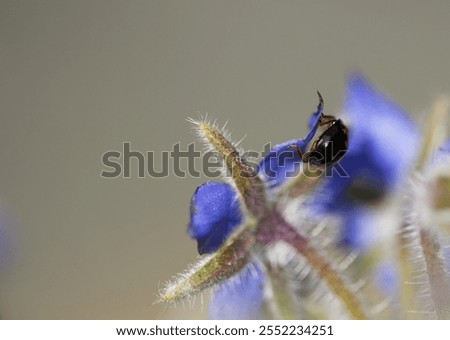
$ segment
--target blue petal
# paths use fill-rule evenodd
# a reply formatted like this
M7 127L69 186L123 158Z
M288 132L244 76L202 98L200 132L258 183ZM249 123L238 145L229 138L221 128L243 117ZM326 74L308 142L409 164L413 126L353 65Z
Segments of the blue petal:
M319 103L316 111L312 115L309 122L309 128L310 130L306 138L288 141L273 147L260 163L257 172L267 184L269 188L274 188L282 184L286 179L294 177L299 173L302 162L299 151L303 154L306 152L306 148L316 133L319 126L319 122L323 111L323 100L319 92Z
M409 170L417 155L420 150L420 134L418 128L403 109L372 87L368 81L359 74L355 74L349 81L347 98L344 109L351 121L349 147L349 155L360 155L370 161L370 166L364 167L364 171L373 172L379 182L387 187L396 188L402 183L405 175ZM355 174L361 172L360 164L356 164ZM348 164L349 168L355 167L355 164ZM344 170L347 164L343 161Z
M214 293L209 308L209 315L210 319L222 320L233 319L231 320L244 319L261 319L262 313L265 277L261 269L255 264L250 264L233 277L219 285L217 289Z
M322 115L324 103L321 95L318 91L317 93L319 97L319 103L316 112L313 113L309 121L308 128L309 126L310 131L306 138L304 140L306 144L310 142L314 136L319 126L320 119Z
M335 165L327 170L327 174L322 185L316 192L309 203L314 214L331 213L340 215L344 221L343 241L349 245L363 248L369 245L371 231L368 225L372 225L366 215L359 213L364 207L368 208L379 201L389 193L397 189L402 185L420 150L420 135L418 129L414 123L402 109L375 89L361 75L357 74L350 77L344 111L349 120L344 119L349 129L349 147L345 156Z
M376 232L377 232L375 224L376 220L374 216L367 209L361 209L357 210L356 208L350 213L346 214L346 218L344 221L344 226L343 231L341 237L341 241L344 246L354 249L367 249L373 243L376 238Z
M329 170L323 186L318 193L319 199L314 201L316 209L341 213L350 211L355 205L374 203L387 193L400 187L414 162L420 149L420 134L415 124L402 109L371 86L362 76L357 74L350 78L344 110L349 119L349 148L346 154L339 163Z
M198 187L191 201L191 216L188 228L189 235L198 241L198 252L201 254L214 252L222 245L227 238L242 221L242 217L239 200L235 191L229 184L216 182L207 182Z
M268 185L271 189L280 185L287 179L294 177L298 174L302 162L297 147L304 153L307 144L302 140L292 140L281 144L277 145L271 149L269 153L264 158L259 165L258 169L258 173Z

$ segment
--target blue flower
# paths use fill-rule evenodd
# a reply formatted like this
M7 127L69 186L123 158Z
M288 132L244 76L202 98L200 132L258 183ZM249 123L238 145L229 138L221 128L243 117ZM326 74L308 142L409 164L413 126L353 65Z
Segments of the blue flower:
M198 250L200 254L214 252L221 247L228 237L240 224L242 220L242 216L237 195L234 189L228 183L207 182L197 188L191 202L191 218L188 231L191 237L198 241ZM210 319L254 319L259 317L263 300L263 289L265 277L261 269L255 264L249 264L238 273L221 284L214 293L210 306Z
M344 109L344 121L349 129L349 146L347 152L338 163L331 167L327 167L325 180L309 201L308 205L313 215L336 214L343 218L344 227L342 237L342 243L353 248L366 248L374 239L374 223L376 219L371 211L370 207L401 186L415 160L420 149L420 134L415 124L401 108L370 85L364 77L355 73L349 79ZM259 167L259 173L271 189L281 185L287 178L295 176L301 169L302 161L296 147L304 154L316 133L323 108L322 99L317 110L312 116L309 122L310 131L306 138L286 142L276 146L264 157Z
M346 154L337 165L327 169L328 173L322 185L313 196L309 206L315 214L334 213L344 218L343 242L349 246L357 248L365 248L373 239L375 218L369 218L371 206L382 200L388 194L401 187L420 150L420 134L417 127L407 114L397 105L375 89L360 74L355 74L350 78L344 107L345 121L349 129L349 147ZM338 167L347 174L342 175L342 171L335 171Z
M377 218L377 210L373 208L388 195L401 187L420 150L420 134L414 123L403 110L375 89L362 76L355 74L349 80L342 121L349 129L348 151L338 163L325 168L326 174L321 184L311 195L307 202L302 201L302 209L309 209L312 216L337 215L343 223L341 243L352 248L365 249L371 246L377 236L375 225ZM191 217L188 231L191 237L197 240L199 254L216 252L243 220L243 214L237 192L233 187L225 183L207 182L196 190L191 203ZM255 261L250 261L244 268L220 284L214 293L209 309L210 317L216 319L248 319L261 317L265 279L264 272ZM312 116L309 122L310 131L304 139L291 140L278 145L271 149L261 162L257 170L258 175L270 192L300 171L303 163L301 158L316 136L323 109L323 101L319 94L320 100L317 110ZM393 278L382 271L381 277Z
M228 183L208 182L198 187L191 200L191 216L188 231L191 237L197 240L199 254L212 253L218 250L230 235L242 222L242 215L236 191ZM265 279L264 272L254 263L248 265L230 279L222 283L216 290L213 295L209 310L210 318L215 319L251 319L260 318L263 301L263 290ZM323 108L322 98L319 93L320 101L317 110L310 119L310 131L306 139L288 141L273 148L259 165L258 173L270 187L276 187L290 177L294 177L302 162L297 148L304 153L308 144L314 136L319 126L319 121Z
M229 184L216 182L207 182L198 187L192 198L191 205L191 216L188 228L189 235L198 241L198 250L199 254L210 253L215 252L224 242L227 238L242 221L242 215L239 200L235 191Z
M402 109L375 89L361 76L357 74L350 78L344 108L344 112L349 120L349 148L347 153L339 164L349 176L333 176L325 182L325 188L329 197L327 207L332 210L343 210L350 204L362 202L370 202L400 187L414 162L420 149L420 134L415 124Z

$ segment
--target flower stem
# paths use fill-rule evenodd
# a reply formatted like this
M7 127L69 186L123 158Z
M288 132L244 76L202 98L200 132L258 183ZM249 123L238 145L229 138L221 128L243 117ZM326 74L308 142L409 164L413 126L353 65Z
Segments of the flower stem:
M250 250L254 242L254 238L250 229L246 228L242 228L230 238L225 246L205 261L202 261L189 272L180 276L180 278L166 287L160 295L159 302L175 302L184 298L195 294L217 283L219 283L231 277L244 267L248 262Z
M306 258L310 265L317 273L319 277L325 281L331 290L342 302L352 317L356 319L369 319L363 308L361 303L355 293L337 270L333 266L309 241L306 237L302 235L282 217L275 213L262 226L260 232L260 241L270 243L270 240L265 238L266 228L273 231L274 228L279 241L283 241L291 246L301 255Z

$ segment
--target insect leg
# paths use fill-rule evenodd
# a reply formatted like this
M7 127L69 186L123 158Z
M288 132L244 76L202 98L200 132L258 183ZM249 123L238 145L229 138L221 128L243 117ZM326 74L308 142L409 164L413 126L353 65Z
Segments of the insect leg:
M338 120L334 116L328 115L326 115L322 114L319 121L319 125L322 126L329 124L331 124Z
M293 145L288 146L287 148L289 149L296 148L296 150L301 160L302 159L303 161L303 156L304 156L302 151L301 150L298 145L293 144Z
M319 141L319 139L318 139L314 141L310 148L310 151L304 154L302 158L302 160L304 163L308 163L311 156L311 154L316 148Z

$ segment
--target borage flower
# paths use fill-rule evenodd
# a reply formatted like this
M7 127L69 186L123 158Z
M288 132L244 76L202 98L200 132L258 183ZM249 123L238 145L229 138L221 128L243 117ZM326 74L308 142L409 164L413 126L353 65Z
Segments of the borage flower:
M416 270L407 264L417 253L417 242L427 268L432 266L432 275L427 271L431 289L431 302L435 304L438 318L444 316L449 305L435 302L442 293L442 285L432 284L432 278L438 268L440 283L447 282L448 278L442 266L440 247L433 247L439 240L430 233L411 233L412 217L404 212L404 188L420 151L420 135L417 128L404 111L376 90L361 75L354 75L349 82L342 120L348 129L348 150L340 161L318 162L309 161L308 148L314 148L318 139L326 147L331 140L328 129L337 120L323 114L323 102L320 96L319 106L309 122L310 131L304 139L292 140L276 146L265 156L257 169L250 168L223 131L205 121L194 122L198 133L208 147L216 150L223 158L230 184L209 182L199 187L192 199L189 232L198 242L199 254L205 254L198 264L166 286L160 296L160 301L173 302L191 296L209 287L217 285L210 304L210 318L303 317L307 318L350 317L361 319L371 317L408 317L406 310L399 307L385 287L396 282L396 274L402 275L402 280ZM388 301L382 309L377 302ZM318 129L325 129L317 139ZM362 285L357 283L362 280L370 282ZM433 150L423 150L428 156ZM313 154L322 156L316 149ZM340 137L347 138L346 132Z

